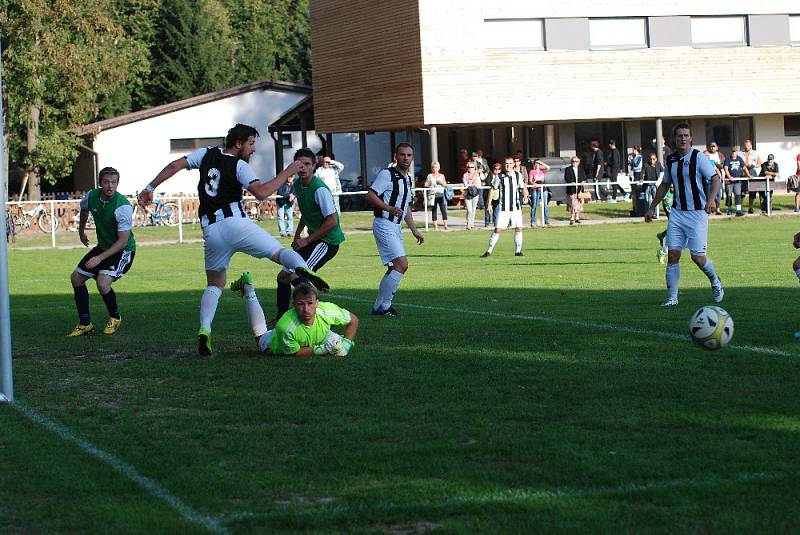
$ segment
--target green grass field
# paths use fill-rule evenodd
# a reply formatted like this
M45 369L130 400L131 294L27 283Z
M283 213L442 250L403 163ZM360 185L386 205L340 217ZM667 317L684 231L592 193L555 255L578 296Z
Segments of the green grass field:
M356 349L347 358L268 358L256 352L241 299L229 291L222 297L214 325L214 356L200 359L195 353L199 298L205 284L201 244L142 246L130 273L115 285L124 320L117 335L67 339L64 334L77 322L68 277L82 250L13 250L9 252L16 403L0 405L0 532L9 533L549 533L600 532L788 533L800 530L800 343L796 342L798 282L790 267L798 252L790 246L797 219L751 217L711 222L709 252L727 289L723 305L736 321L732 346L713 353L693 346L685 333L693 310L712 301L708 281L686 256L682 261L681 304L669 310L657 306L664 297L663 266L657 263L655 234L665 223L640 223L525 230L524 257L514 258L512 232L504 232L492 258L482 259L487 232L427 233L423 247L407 242L411 267L395 299L399 318L374 317L368 313L383 271L369 233L353 233L324 273L334 289L329 298L362 318ZM252 270L268 317L273 314L276 265L238 255L229 273ZM102 324L107 316L95 288L90 287L93 321Z

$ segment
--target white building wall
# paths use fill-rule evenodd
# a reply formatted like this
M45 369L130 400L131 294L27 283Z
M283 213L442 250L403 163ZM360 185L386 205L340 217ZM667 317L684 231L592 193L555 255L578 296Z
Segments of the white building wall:
M99 167L112 166L120 171L120 193L131 195L140 190L166 165L173 160L186 154L182 152L170 153L170 139L218 137L224 137L230 127L239 122L253 126L262 134L257 140L256 151L250 162L260 178L267 181L275 176L274 144L268 132L268 125L305 97L305 94L271 90L246 93L105 130L100 132L94 141L94 150L98 152ZM180 172L158 188L158 192L196 194L199 171L193 170ZM300 134L296 132L293 136L293 146L300 147ZM309 132L309 141L317 141L316 136ZM284 161L291 161L292 151L287 151L289 159Z
M796 83L800 46L695 48L688 46L623 50L486 50L487 38L502 43L505 35L487 35L487 18L538 19L637 16L743 15L773 13L798 13L798 0L766 0L756 3L735 0L721 4L680 0L675 2L616 0L553 2L458 0L420 1L421 53L425 123L438 125L663 117L689 117L738 114L747 115L796 112L800 97L800 84ZM770 76L747 76L755 72L768 72Z
M765 162L768 154L774 154L780 170L780 175L783 180L797 171L796 157L800 152L800 137L784 137L784 130L783 115L761 115L754 117L755 147L761 157Z

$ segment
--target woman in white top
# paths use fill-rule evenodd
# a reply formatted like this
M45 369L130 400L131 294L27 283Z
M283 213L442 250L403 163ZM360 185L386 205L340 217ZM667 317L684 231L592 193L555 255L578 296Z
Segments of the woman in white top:
M467 170L462 177L462 181L464 186L463 195L464 202L467 212L467 230L473 230L475 227L475 218L478 201L481 191L483 176L479 171L474 161L469 161L467 165Z
M441 167L439 161L434 161L431 165L431 173L427 176L424 187L429 188L428 193L428 203L432 208L432 221L435 230L438 230L437 213L437 205L441 212L445 231L449 230L448 227L447 202L444 196L444 190L447 185L445 175L439 172Z

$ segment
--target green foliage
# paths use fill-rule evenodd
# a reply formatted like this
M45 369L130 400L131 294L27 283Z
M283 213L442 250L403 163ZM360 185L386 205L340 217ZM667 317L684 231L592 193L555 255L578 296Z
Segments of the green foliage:
M181 100L197 95L222 89L229 86L233 78L233 59L235 44L231 36L227 11L218 0L206 0L199 2L192 0L171 0L160 5L160 21L152 53L152 75L148 83L148 90L151 98L160 103Z
M66 0L7 0L3 23L3 55L5 87L9 88L8 101L8 125L11 160L34 166L44 180L52 183L69 172L76 153L77 138L68 131L96 118L100 109L99 102L111 95L123 84L129 74L129 67L135 53L110 15L108 0L88 0L77 2ZM26 147L30 107L38 108L41 112L36 150L29 153Z

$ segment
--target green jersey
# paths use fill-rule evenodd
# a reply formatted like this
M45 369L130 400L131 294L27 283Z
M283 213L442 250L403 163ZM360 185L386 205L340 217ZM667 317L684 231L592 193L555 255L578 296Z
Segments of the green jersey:
M320 240L332 245L338 245L346 240L339 223L339 215L336 211L331 192L321 179L314 176L308 186L303 186L301 180L295 180L294 185L294 193L299 205L303 222L308 229L309 234L314 233L322 224L327 214L336 214L336 226L321 238Z
M86 209L90 211L95 222L98 246L104 251L110 248L117 240L119 231L130 231L129 237L124 250L129 251L135 251L136 244L132 228L132 222L133 208L125 197L117 192L109 201L104 201L101 196L101 188L96 188L88 192L81 201L81 209Z
M276 325L269 344L270 350L273 354L280 355L295 354L303 347L313 347L323 342L328 334L332 325L345 325L351 322L350 312L333 303L327 302L319 302L313 324L309 326L302 323L299 319L296 312L293 308L284 313Z

